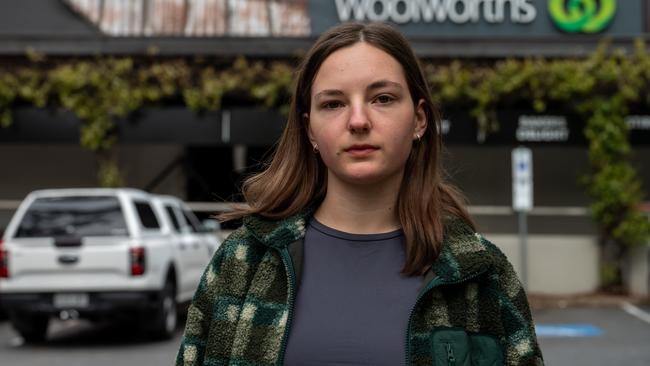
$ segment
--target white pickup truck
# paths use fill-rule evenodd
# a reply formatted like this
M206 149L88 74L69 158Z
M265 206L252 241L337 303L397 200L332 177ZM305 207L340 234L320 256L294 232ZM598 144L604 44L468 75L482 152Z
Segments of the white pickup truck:
M50 317L96 319L125 319L156 338L170 338L175 332L177 320L177 305L190 300L199 282L201 274L220 243L214 231L204 229L200 222L181 200L175 197L154 195L135 189L111 189L90 188L41 190L30 193L19 206L0 241L0 301L8 313L11 324L27 342L45 341Z

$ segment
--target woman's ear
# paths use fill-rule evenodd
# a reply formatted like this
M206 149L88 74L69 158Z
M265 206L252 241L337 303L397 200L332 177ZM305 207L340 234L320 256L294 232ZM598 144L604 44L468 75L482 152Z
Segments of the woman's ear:
M420 136L424 136L424 132L425 132L428 126L427 115L425 111L425 103L426 103L424 99L420 99L416 107L415 112L415 126L414 134Z
M308 137L312 146L316 144L316 143L311 126L308 113L303 113L302 117L303 121L304 124L307 131Z

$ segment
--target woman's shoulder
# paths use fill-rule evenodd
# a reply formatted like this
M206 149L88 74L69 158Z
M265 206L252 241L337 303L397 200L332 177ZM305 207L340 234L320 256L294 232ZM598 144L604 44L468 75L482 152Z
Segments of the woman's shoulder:
M453 218L445 222L445 230L442 248L441 249L441 259L448 258L448 262L453 263L455 267L464 272L471 270L476 271L490 268L494 271L500 272L511 265L506 256L501 249L482 234L478 232L468 223L458 218Z
M227 257L237 256L241 257L243 252L252 252L259 253L267 251L270 248L280 248L285 247L294 241L304 237L306 223L308 216L302 212L282 219L272 219L254 214L242 217L242 225L228 235L222 244L220 250L222 256Z
M260 245L252 234L248 231L246 227L242 225L229 233L227 235L214 255L212 259L212 264L217 266L221 263L230 259L247 260L250 258L249 253L253 251L258 251L262 249Z

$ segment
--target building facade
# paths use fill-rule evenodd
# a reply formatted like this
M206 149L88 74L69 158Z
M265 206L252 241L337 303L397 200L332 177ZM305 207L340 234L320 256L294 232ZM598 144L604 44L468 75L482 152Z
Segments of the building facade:
M544 0L343 0L319 1L297 0L24 0L0 3L0 68L23 62L35 53L53 61L107 57L131 57L136 60L199 59L227 63L238 57L269 62L280 60L292 63L325 29L344 21L384 21L393 23L407 35L421 59L444 64L456 60L490 64L509 58L579 58L589 56L606 37L613 47L631 53L636 39L650 40L650 0L587 1L578 9L569 9L568 1ZM485 135L469 112L443 106L447 169L450 177L466 194L481 230L502 244L507 253L517 257L517 217L512 210L511 150L518 145L533 148L534 208L529 217L529 273L556 273L549 277L531 276L530 288L546 292L587 292L597 285L595 238L598 232L588 212L589 199L577 181L589 168L586 140L583 133L585 122L561 110L548 109L541 114L527 107L497 110L500 130ZM208 212L219 207L208 203L237 200L237 184L265 158L280 134L284 118L280 111L229 100L218 110L198 114L181 105L164 105L146 109L135 116L116 122L120 130L116 151L128 186L181 196ZM5 226L17 202L32 190L51 187L96 186L97 163L94 154L79 147L80 120L71 112L19 105L13 109L13 124L0 130L0 168L6 175L0 182L0 228ZM644 192L650 192L650 110L643 106L626 117L634 153L634 162L644 182ZM592 274L571 285L571 267L584 268ZM552 258L542 263L533 259L541 256ZM547 263L554 263L565 270L556 271ZM598 11L589 13L589 2Z

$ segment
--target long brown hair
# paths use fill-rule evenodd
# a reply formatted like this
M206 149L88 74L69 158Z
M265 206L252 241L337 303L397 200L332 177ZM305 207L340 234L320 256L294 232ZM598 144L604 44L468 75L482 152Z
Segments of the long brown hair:
M263 171L248 178L243 184L242 191L248 207L236 207L234 211L221 215L224 220L240 218L247 215L257 214L270 219L283 219L311 206L317 205L324 199L327 189L327 169L318 155L313 153L307 134L307 123L302 116L310 111L310 99L312 84L321 65L329 55L342 48L361 42L365 42L389 54L402 65L413 103L423 100L428 126L420 140L414 144L405 166L405 172L398 195L397 214L405 236L406 259L402 272L409 275L424 274L438 256L443 238L444 222L450 218L459 218L474 228L473 222L464 206L464 199L458 190L444 181L441 160L442 139L440 111L433 102L421 67L407 40L396 30L387 24L373 23L345 23L335 27L322 34L306 55L298 69L287 123L274 153Z

